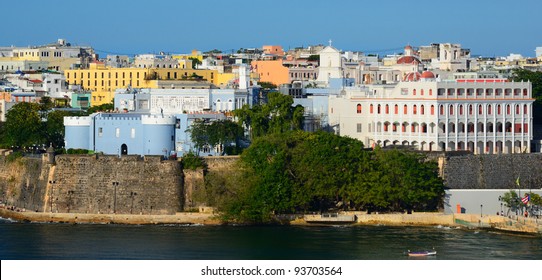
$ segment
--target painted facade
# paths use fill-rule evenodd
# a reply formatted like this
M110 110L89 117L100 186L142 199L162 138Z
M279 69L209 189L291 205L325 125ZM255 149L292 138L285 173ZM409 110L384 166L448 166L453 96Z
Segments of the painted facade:
M418 79L403 81L394 85L372 85L364 87L345 88L343 93L330 97L329 114L330 125L335 128L336 133L361 140L368 147L398 145L409 145L425 151L444 151L467 150L477 154L522 153L531 152L532 128L532 105L533 101L530 82L508 82L504 80L481 79L477 80L437 81L431 72L423 72Z
M218 70L206 70L173 68L117 68L107 67L102 63L92 63L88 69L82 69L66 70L65 73L67 83L75 85L79 85L85 90L92 91L92 105L98 105L108 103L114 98L115 89L130 87L135 88L154 88L158 86L158 81L165 83L168 81L199 81L204 80L213 85L217 80L218 74Z

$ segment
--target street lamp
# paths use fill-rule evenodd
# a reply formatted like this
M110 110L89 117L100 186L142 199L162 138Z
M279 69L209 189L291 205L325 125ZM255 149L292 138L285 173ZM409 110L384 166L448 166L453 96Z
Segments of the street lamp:
M483 215L483 205L482 204L480 205L481 209L481 218Z
M134 213L133 212L133 206L134 200L134 196L138 195L137 194L136 192L130 192L131 202L131 207L130 214Z
M53 211L53 200L54 188L54 184L57 182L54 180L50 180L49 183L51 184L51 188L50 203L50 210L52 214Z

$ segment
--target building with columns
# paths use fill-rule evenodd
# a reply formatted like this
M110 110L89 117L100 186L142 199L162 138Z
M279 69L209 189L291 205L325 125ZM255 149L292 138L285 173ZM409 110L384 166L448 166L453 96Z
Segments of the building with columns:
M335 96L330 96L329 105L329 125L335 128L336 133L361 140L368 147L398 145L412 146L419 150L430 151L447 151L466 150L478 154L523 153L531 151L532 129L532 107L533 101L530 82L510 82L504 79L461 79L450 81L438 81L432 72L427 71L422 73L410 73L401 82L394 84L370 85L346 88Z

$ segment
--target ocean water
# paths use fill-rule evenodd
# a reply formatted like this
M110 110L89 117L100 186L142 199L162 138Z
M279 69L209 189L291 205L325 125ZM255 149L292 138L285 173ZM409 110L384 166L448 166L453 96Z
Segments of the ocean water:
M438 252L437 256L427 258L446 260L542 260L542 235L523 235L481 230L469 230L439 226L433 227L348 226L312 226L308 227L288 226L227 226L135 225L23 223L0 219L0 260L65 260L129 260L133 259L144 260L402 260L411 259L406 254L407 250L434 249Z

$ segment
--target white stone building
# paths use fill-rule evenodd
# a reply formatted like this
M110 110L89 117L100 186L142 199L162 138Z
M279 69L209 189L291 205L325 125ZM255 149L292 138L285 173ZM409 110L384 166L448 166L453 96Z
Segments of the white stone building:
M421 74L416 72L408 75L406 79L396 84L370 85L344 89L341 94L329 98L329 121L336 133L361 140L368 147L398 145L408 145L424 151L444 151L467 150L477 154L520 153L531 151L532 129L532 107L531 82L509 82L503 79L486 79L446 81L438 81L432 72L427 71Z

